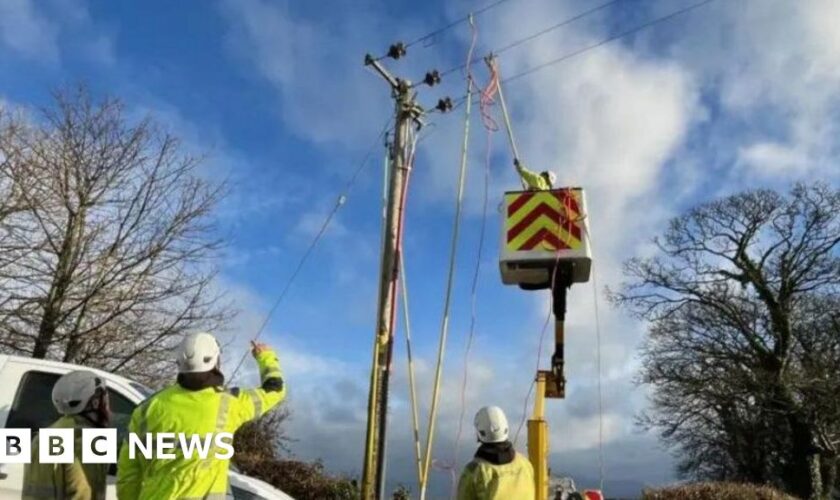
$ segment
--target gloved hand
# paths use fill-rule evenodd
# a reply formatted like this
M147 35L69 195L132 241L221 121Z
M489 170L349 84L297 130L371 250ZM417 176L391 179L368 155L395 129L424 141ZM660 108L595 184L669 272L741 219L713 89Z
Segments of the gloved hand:
M270 348L267 344L263 343L259 343L251 340L252 351L251 351L253 356L256 357L261 353L270 350Z

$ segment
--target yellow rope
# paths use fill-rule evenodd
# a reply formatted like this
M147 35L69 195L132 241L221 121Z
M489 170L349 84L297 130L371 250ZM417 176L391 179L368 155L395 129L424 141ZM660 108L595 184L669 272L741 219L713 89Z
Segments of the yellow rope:
M415 447L415 455L417 466L418 484L422 483L422 461L418 409L411 343L411 333L408 300L408 289L404 264L404 260L401 255L400 262L400 267L403 308L404 324L405 330L408 376L413 425L413 435Z

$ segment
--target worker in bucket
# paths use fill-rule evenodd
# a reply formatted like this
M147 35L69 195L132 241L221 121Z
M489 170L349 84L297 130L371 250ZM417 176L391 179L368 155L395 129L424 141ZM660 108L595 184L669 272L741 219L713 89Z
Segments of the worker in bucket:
M458 488L458 500L533 500L535 496L534 474L532 466L527 459L515 451L509 439L509 427L505 414L499 407L491 406L479 409L474 422L480 445L471 462L466 465L460 477Z
M111 415L108 394L104 379L90 371L81 370L68 373L59 378L52 390L52 403L61 416L49 429L74 429L73 463L40 463L40 441L38 437L33 440L30 463L24 466L22 496L23 500L36 499L94 500L105 498L107 480L108 464L82 463L82 453L83 447L81 429L108 427Z
M143 441L145 434L169 433L204 436L209 434L232 433L245 423L261 416L281 402L286 392L278 359L274 351L264 344L252 342L252 353L257 363L261 381L261 387L245 390L224 388L224 377L220 369L221 349L215 337L207 332L186 336L177 352L178 380L140 404L133 412L128 430ZM221 458L214 450L203 459L194 453L188 458L176 448L174 458L145 458L139 454L130 459L127 445L123 443L118 464L117 494L121 500L178 498L224 498L228 490L229 458Z
M528 190L551 190L556 182L556 174L551 171L544 171L538 174L526 168L518 159L514 159L514 164L517 171L522 179Z

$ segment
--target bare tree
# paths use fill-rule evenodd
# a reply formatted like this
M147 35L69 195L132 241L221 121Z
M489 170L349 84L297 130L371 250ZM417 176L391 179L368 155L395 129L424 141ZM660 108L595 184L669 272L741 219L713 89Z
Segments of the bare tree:
M248 422L236 431L234 444L237 454L248 454L253 455L256 461L264 461L272 459L280 459L282 455L291 453L290 445L294 440L288 436L285 426L291 414L287 407L282 406L267 413L258 419Z
M12 166L17 159L13 156L9 156L8 152L0 150L0 289L2 289L7 277L6 272L8 267L19 259L21 255L30 249L30 245L21 245L15 242L14 234L22 229L19 219L13 216L20 214L26 210L26 206L22 197L22 192L31 180L26 178L20 179L14 179ZM0 143L5 143L17 134L24 125L24 118L22 114L6 107L2 107L3 102L0 102Z
M95 101L83 90L55 94L55 106L42 112L41 119L0 129L0 154L6 174L19 193L24 210L13 215L13 229L3 236L6 242L19 250L12 263L4 267L0 316L0 343L5 351L90 365L141 376L154 377L167 351L186 331L200 328L219 329L227 313L213 284L215 273L213 263L221 244L213 232L212 212L223 193L223 186L198 176L199 158L186 154L176 138L159 130L151 120L129 121L121 103L114 99Z
M748 191L700 206L673 220L663 238L655 240L660 254L650 259L632 259L624 265L628 280L617 293L610 294L614 302L650 322L649 334L642 350L642 382L653 385L652 408L644 417L645 424L661 430L663 438L680 453L680 472L691 477L774 483L804 498L828 498L835 484L840 442L840 274L840 191L827 185L796 185L787 197L768 190Z

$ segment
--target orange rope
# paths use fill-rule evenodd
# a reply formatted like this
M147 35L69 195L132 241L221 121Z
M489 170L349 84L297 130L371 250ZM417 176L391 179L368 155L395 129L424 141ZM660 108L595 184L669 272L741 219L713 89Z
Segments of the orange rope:
M479 103L481 116L484 127L490 132L497 131L499 126L490 113L490 107L495 104L495 98L499 89L499 77L498 68L494 59L488 65L490 72L490 79L486 87L481 91Z

